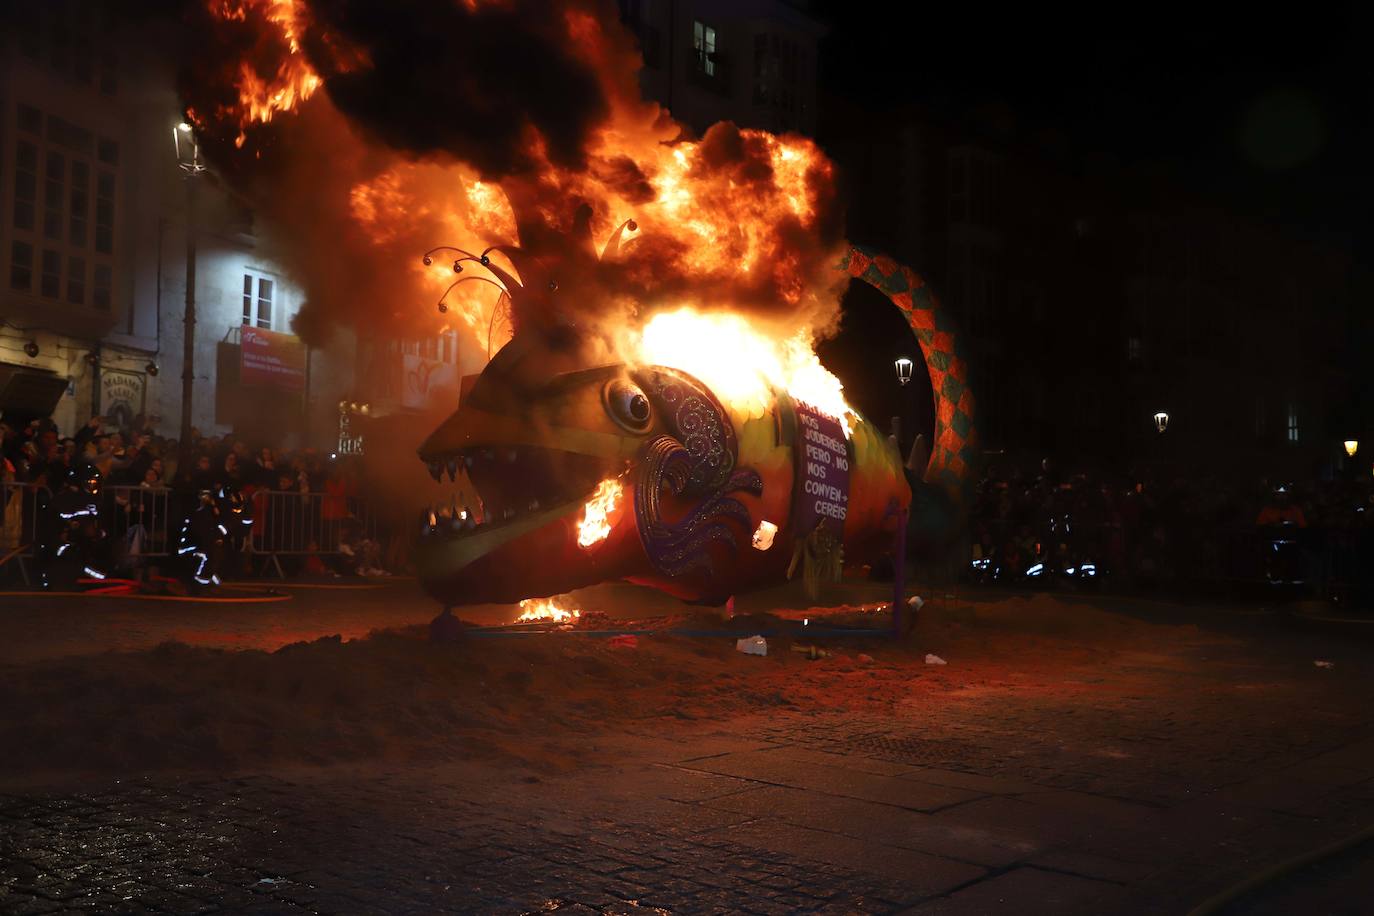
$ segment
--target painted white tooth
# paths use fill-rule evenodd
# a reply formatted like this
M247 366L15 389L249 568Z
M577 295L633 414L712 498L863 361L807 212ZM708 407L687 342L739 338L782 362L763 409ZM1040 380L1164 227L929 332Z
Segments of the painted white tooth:
M447 468L450 481L455 481L458 468L458 461L455 459L450 459L447 463Z
M442 475L442 468L440 462L429 462L428 467L429 473L436 482L441 481Z

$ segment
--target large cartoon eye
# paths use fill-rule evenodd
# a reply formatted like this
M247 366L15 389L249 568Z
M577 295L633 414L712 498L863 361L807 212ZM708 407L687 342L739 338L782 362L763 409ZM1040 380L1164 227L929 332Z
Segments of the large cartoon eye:
M633 383L620 378L609 383L604 390L605 406L612 419L625 428L634 432L642 432L648 429L652 414L651 404L642 390Z

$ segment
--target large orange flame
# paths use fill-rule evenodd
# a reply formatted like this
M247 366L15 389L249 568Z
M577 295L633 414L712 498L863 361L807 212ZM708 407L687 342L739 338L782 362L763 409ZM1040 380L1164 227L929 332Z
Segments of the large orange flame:
M560 606L560 602L566 605L566 599L555 597L542 599L527 599L519 602L521 613L515 622L536 622L549 621L559 623L569 622L580 618L580 610L570 606L566 607Z
M614 524L613 516L616 511L623 492L623 485L617 479L608 479L602 481L584 507L582 519L578 523L578 544L585 549L607 539Z
M638 334L629 336L631 362L680 368L705 382L724 403L743 416L762 416L772 407L773 391L785 391L788 395L838 419L849 434L854 412L844 399L842 382L822 366L814 351L811 333L804 329L785 339L759 330L745 315L729 312L706 312L687 306L653 315Z
M246 60L240 63L236 79L240 104L236 113L220 112L221 116L236 117L240 128L234 144L241 147L247 139L246 128L254 123L268 124L277 113L290 111L311 97L322 86L322 80L306 60L301 51L302 13L295 0L212 0L209 6L212 15L223 21L246 21L251 9L279 32L279 37L288 50L274 70L264 74Z
M612 317L602 329L626 361L674 366L702 377L734 409L751 415L765 408L771 391L785 391L847 423L851 415L838 380L819 364L812 345L836 317L836 302L828 283L838 237L832 165L815 144L803 137L718 125L694 139L656 105L640 100L633 72L640 63L613 16L603 21L581 6L553 4L544 25L564 31L564 47L596 70L610 111L585 139L585 166L562 166L550 155L548 139L532 128L522 152L531 162L519 172L534 192L534 213L552 229L569 230L570 201L591 205L591 232L599 247L630 219L616 254L629 269L632 289L596 306ZM475 354L493 354L511 335L510 301L487 282L462 282L450 256L422 264L418 254L442 243L474 251L522 242L506 185L441 152L413 156L382 145L343 116L329 95L336 73L368 73L365 52L343 48L320 25L326 14L309 0L203 0L216 22L260 32L251 52L214 78L232 82L239 100L197 123L227 130L241 144L269 125L274 133L298 131L267 150L308 163L285 173L295 182L319 180L320 195L288 195L297 203L271 214L286 222L278 237L298 246L312 277L300 277L310 309L352 313L356 322L388 322L382 334L416 336L450 326L471 337ZM330 245L299 242L320 230L319 220L329 220ZM434 111L432 117L462 119L463 111ZM305 44L320 63L319 73L306 57ZM475 0L462 0L470 10L486 5ZM320 117L299 117L308 106ZM355 271L338 270L344 258Z

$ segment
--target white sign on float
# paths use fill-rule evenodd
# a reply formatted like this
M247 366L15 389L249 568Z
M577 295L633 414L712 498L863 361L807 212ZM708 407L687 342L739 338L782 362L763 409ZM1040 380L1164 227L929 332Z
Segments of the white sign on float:
M801 536L808 534L825 519L837 538L841 538L848 505L849 459L847 443L843 428L838 420L801 401L795 404L801 442L796 451L798 456L797 481L794 511L794 530Z

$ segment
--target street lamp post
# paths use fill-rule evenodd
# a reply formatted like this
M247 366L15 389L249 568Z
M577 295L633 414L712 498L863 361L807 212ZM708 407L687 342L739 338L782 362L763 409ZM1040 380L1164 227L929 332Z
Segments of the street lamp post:
M1158 433L1164 433L1167 429L1170 418L1169 412L1164 411L1157 411L1153 417Z
M1344 448L1348 457L1353 459L1358 451L1359 441L1355 439L1348 439L1343 442Z
M182 466L188 466L191 444L194 378L194 356L196 317L195 287L197 258L196 239L196 179L205 169L191 125L183 121L173 129L174 143L178 167L183 171L186 190L186 284L184 318L184 338L180 434Z

